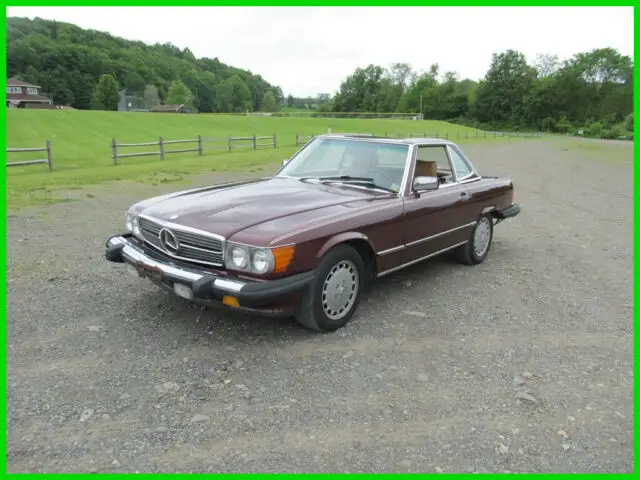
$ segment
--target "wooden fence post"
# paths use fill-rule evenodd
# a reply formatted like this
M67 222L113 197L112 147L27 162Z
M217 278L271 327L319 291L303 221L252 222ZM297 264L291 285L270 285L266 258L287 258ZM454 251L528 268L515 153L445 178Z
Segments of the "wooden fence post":
M232 148L232 138L230 135L228 138L228 151L231 152Z
M254 132L253 139L253 148L255 151L257 147L256 144L256 136Z
M448 140L448 132L445 132L445 139Z
M436 132L436 138L439 139L439 132Z
M47 140L46 142L47 154L47 159L49 170L52 171L53 169L52 160L52 145L51 141Z
M276 147L276 133L274 133L273 136L273 144L275 150Z
M299 136L300 135L296 134L296 146L300 145L299 144Z
M163 137L159 137L160 156L160 159L163 160L165 159L165 154L163 141Z
M199 156L202 156L203 154L203 147L202 136L200 135L198 135L198 152Z
M114 165L118 165L118 154L117 143L115 138L112 138L112 154Z

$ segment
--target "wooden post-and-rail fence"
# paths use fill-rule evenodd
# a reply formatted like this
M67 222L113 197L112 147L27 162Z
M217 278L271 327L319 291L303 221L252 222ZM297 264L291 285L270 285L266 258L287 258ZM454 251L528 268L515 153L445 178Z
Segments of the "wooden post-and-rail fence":
M260 136L234 137L212 138L205 139L200 134L197 139L173 140L165 140L161 136L157 142L130 143L118 143L114 137L111 142L112 156L114 165L118 165L119 159L123 158L143 156L152 156L159 155L160 159L164 160L167 154L190 152L198 152L199 157L204 154L204 143L211 144L214 150L219 150L224 149L230 152L235 148L244 148L251 147L255 150L260 147L277 147L275 132L272 136ZM119 148L140 147L146 147L159 146L158 150L129 153L120 153ZM197 143L197 147L193 148L174 149L168 150L164 146L181 143ZM268 139L270 142L263 142Z
M202 146L203 142L202 137L199 135L197 139L177 140L165 140L160 136L157 142L129 143L124 143L118 144L115 138L112 139L111 147L114 165L118 165L119 158L122 158L159 155L161 160L165 159L167 154L190 152L197 152L201 157L203 154L203 150ZM149 151L129 153L119 153L119 148L136 147L143 147L146 146L159 146L159 151ZM193 148L185 148L169 150L165 148L166 145L179 144L184 144L186 143L197 143L197 147Z
M47 152L47 158L45 159L25 160L21 161L9 162L5 165L8 167L15 166L25 166L39 164L47 164L50 172L53 170L53 160L52 145L51 141L47 140L45 146L45 147L12 148L7 148L5 152L10 153L39 152Z

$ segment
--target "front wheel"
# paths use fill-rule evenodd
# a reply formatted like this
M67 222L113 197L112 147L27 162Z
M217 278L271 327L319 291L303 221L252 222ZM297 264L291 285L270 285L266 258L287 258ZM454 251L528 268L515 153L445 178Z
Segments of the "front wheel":
M469 265L475 265L483 262L488 254L492 242L493 234L493 222L492 217L484 214L478 221L472 231L468 242L464 245L458 248L456 252L458 260L462 263Z
M357 251L349 245L340 245L330 250L322 259L315 278L303 296L295 316L298 323L307 328L319 332L331 332L343 327L351 318L355 312L364 283L365 268L363 260Z

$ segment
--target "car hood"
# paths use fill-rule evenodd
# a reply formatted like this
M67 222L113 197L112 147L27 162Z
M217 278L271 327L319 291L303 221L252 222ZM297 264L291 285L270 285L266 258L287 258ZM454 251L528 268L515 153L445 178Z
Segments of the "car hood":
M136 204L135 210L144 215L160 220L194 228L221 235L227 238L240 231L262 223L296 214L315 211L348 204L367 203L379 196L380 192L343 186L336 184L326 185L304 182L296 179L275 177L270 178L189 190L152 198Z

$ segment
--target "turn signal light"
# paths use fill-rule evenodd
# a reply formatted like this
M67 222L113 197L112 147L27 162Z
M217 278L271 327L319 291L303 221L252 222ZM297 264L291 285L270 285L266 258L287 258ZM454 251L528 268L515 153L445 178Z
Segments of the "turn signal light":
M271 249L274 259L274 266L273 273L281 273L285 271L288 267L293 257L295 250L295 245L288 245L290 246L278 247Z
M234 307L239 307L240 305L238 299L232 296L223 296L222 301L223 304L227 306Z

